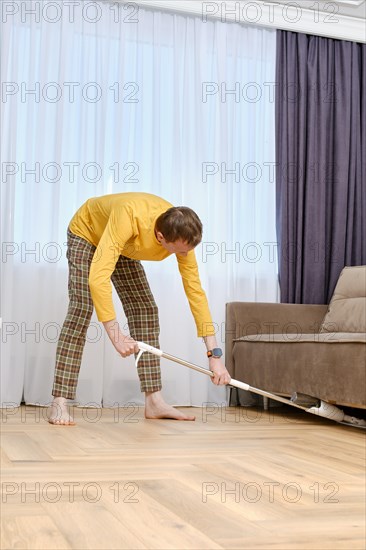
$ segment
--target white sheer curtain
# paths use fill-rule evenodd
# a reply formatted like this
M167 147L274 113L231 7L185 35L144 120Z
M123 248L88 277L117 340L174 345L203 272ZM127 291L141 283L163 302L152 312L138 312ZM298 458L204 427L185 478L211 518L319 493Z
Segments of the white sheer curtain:
M2 119L2 254L2 360L1 404L44 404L50 403L57 338L67 310L66 228L74 212L88 197L133 190L155 193L178 205L187 205L197 211L204 224L204 240L196 250L203 287L207 293L220 344L224 346L225 302L234 300L276 301L278 291L275 243L274 118L275 31L214 21L203 23L199 18L121 6L100 2L86 14L76 7L71 16L62 3L37 17L21 10L3 24L2 47L3 114ZM75 401L83 405L110 406L143 402L133 361L118 357L94 316L89 332ZM196 337L195 327L182 286L174 256L162 263L144 263L160 312L162 349L205 366L205 345ZM226 398L225 388L215 388L208 379L181 366L162 361L163 391L167 401L177 405L199 405L210 400L221 404ZM122 309L118 307L120 323L126 324Z

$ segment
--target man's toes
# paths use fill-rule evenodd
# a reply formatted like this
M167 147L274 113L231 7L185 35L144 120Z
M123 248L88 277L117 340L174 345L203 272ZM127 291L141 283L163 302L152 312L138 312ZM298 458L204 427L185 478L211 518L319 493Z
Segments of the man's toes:
M177 418L175 419L186 421L194 421L196 417L191 415L187 415L183 413L181 413L174 417Z
M56 425L75 425L75 422L71 419L65 419L61 418L61 419L56 418L52 419L53 418L49 419L49 423Z

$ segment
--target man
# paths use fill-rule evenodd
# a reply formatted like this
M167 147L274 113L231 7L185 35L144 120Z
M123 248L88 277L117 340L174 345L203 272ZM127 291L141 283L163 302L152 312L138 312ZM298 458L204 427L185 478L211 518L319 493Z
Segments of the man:
M57 348L55 373L52 393L54 400L51 406L49 421L53 424L72 425L74 421L67 411L66 399L74 399L86 335L94 308L116 350L124 358L138 351L136 341L142 341L159 348L159 326L158 311L140 260L160 261L172 254L176 256L185 291L196 323L198 336L204 338L209 359L209 367L214 373L213 382L218 385L230 383L230 376L221 360L222 351L217 346L214 330L206 296L201 286L194 249L202 240L202 224L195 212L186 207L174 207L162 198L146 193L120 193L89 199L76 213L69 224L67 257L69 265L69 308L60 336ZM161 394L161 379L159 358L146 352L139 361L138 372L142 392L145 392L145 418L170 418L180 420L195 420L193 416L186 415L166 403ZM115 287L127 318L130 335L123 334L117 321L112 299L111 280Z

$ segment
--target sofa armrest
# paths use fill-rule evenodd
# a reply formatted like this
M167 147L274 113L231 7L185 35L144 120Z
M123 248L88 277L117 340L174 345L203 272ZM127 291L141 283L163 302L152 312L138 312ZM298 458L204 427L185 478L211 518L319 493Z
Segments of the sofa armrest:
M225 345L225 357L226 367L231 375L235 377L233 358L233 345L236 338L253 334L309 334L319 332L324 317L328 309L328 305L294 304L264 303L255 302L231 302L226 304Z

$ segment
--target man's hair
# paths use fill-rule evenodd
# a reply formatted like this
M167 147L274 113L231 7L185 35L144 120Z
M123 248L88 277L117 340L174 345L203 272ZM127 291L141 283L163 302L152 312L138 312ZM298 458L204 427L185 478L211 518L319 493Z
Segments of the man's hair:
M167 242L172 243L181 240L194 248L202 241L202 232L203 228L202 223L197 215L194 211L187 207L179 206L181 207L172 207L158 217L155 226L156 231L161 232Z

